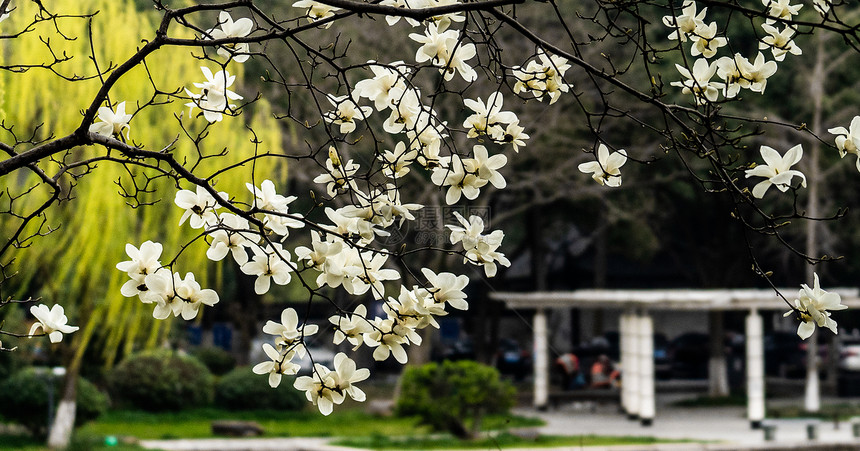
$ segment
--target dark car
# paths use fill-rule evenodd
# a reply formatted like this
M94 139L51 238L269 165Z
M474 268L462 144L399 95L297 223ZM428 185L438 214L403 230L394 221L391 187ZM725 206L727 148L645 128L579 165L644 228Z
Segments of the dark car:
M800 378L805 376L805 367L806 347L804 341L794 332L783 332L775 331L764 337L764 347L765 373L771 376Z
M692 379L700 379L708 377L708 363L710 354L709 349L709 337L706 333L690 332L681 335L670 341L667 350L668 358L671 363L671 373L673 378Z
M498 351L496 357L496 366L502 374L513 375L518 381L524 378L531 372L532 358L531 353L528 349L523 347L515 340L506 338L499 341Z

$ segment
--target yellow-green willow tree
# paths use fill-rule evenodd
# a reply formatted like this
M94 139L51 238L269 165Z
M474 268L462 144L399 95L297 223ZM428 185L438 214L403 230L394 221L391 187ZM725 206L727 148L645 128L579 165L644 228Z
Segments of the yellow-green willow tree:
M59 228L48 237L29 240L30 246L13 254L19 269L14 284L30 288L21 292L38 292L45 302L65 305L83 333L68 338L75 353L68 365L77 367L86 349L95 343L101 347L106 364L110 364L120 349L128 353L136 345L154 346L164 334L169 323L151 319L151 308L135 298L123 298L119 291L127 276L114 268L116 263L127 259L124 249L125 243L139 244L147 239L158 239L168 249L180 249L197 235L188 227L178 227L181 210L174 205L172 196L178 188L166 178L154 180L147 190L157 192L159 197L145 193L137 197L153 204L130 209L135 202L118 194L122 189L136 195L129 168L113 162L99 162L98 168L77 183L69 173L61 184L74 184L71 199L48 210L46 227ZM57 0L50 7L67 14L94 14L89 22L79 18L56 19L56 29L46 21L2 50L4 59L40 64L65 54L74 56L54 67L65 77L91 76L110 67L95 67L92 56L101 64L122 62L155 33L158 15L136 9L132 1L102 0ZM233 163L262 152L280 150L281 136L265 101L256 101L239 117L228 117L204 130L207 124L203 118L191 117L181 101L140 110L130 122L129 140L155 151L171 145L177 159L206 173ZM16 133L27 134L40 125L35 136L42 139L70 132L80 124L81 114L101 86L99 77L84 81L68 81L45 69L35 68L23 73L0 72L3 96L0 111ZM155 95L154 86L163 92L174 92L202 80L201 64L220 70L213 62L196 60L191 53L202 54L203 49L165 48L150 55L110 91L111 107L125 100L127 113L148 102L166 102L169 96ZM265 178L284 179L286 165L269 165L265 168L239 167L213 179L217 189L240 199L250 198L244 183ZM181 254L173 270L182 273L193 271L202 283L217 289L219 266L206 260L205 243L196 242L197 249ZM2 27L4 31L24 28L36 12L31 2L22 2ZM72 150L90 159L110 152L102 147L92 146ZM230 63L227 68L241 84L243 73L241 64ZM34 191L20 200L35 205L45 197ZM201 131L209 135L197 148L193 140ZM31 180L20 180L19 191L36 183ZM141 189L140 168L131 168ZM179 120L188 133L176 136ZM53 56L40 39L50 39ZM90 49L88 36L91 32L94 45ZM162 261L169 261L174 256L165 254ZM13 227L8 220L1 227ZM219 158L200 158L215 155Z

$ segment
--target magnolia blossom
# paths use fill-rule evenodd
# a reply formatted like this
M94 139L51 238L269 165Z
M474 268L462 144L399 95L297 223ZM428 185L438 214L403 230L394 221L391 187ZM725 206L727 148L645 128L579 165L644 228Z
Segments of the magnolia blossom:
M549 103L553 104L559 99L561 94L569 91L570 85L563 80L564 73L571 67L566 58L555 55L547 56L543 50L539 49L537 56L540 61L534 60L530 61L525 68L517 67L512 68L512 74L517 81L514 86L514 93L531 92L536 99L542 101L544 95L548 95L550 99Z
M302 8L307 8L306 16L307 16L309 22L311 23L334 16L336 12L340 10L340 8L330 6L325 4L310 0L301 0L292 4L293 7ZM328 28L331 26L332 22L327 22L323 28Z
M126 297L132 297L140 294L146 290L144 280L147 275L155 273L161 266L159 259L163 250L162 244L147 240L141 244L140 249L129 243L125 248L127 254L131 260L121 262L116 265L117 269L126 273L131 278L121 288L121 294Z
M847 306L841 304L841 298L839 294L825 291L820 288L818 275L814 272L814 285L811 289L805 284L801 285L802 289L798 292L798 299L795 299L795 308L785 313L786 317L794 315L800 322L797 333L801 339L805 339L812 335L816 325L830 329L834 334L838 333L836 322L830 318L830 311L847 309Z
M766 178L754 186L752 193L755 198L762 198L770 186L774 186L778 189L783 192L787 191L791 185L791 180L796 176L801 178L801 185L806 188L806 178L799 170L789 169L802 158L802 146L798 144L787 151L785 155L781 156L776 150L767 146L762 146L760 152L766 164L762 165L758 165L751 169L746 170L746 179L753 176Z
M275 342L277 346L293 351L302 359L305 354L305 350L303 344L305 337L315 334L318 330L318 326L313 324L305 324L299 325L298 314L293 308L287 308L282 311L280 324L270 320L269 319L262 329L264 333L276 336Z
M792 19L792 16L797 15L803 6L802 4L795 5L791 5L789 0L762 0L762 3L769 8L768 15L769 16L766 20L766 23L774 23L776 18L786 20Z
M457 275L447 272L436 274L428 268L422 268L422 273L425 277L430 285L429 292L433 299L437 303L446 303L459 310L468 310L468 304L465 299L467 295L462 291L469 282L469 278L464 275Z
M465 81L470 82L477 80L477 72L465 62L476 56L476 46L471 43L464 43L460 41L460 33L456 30L441 31L435 23L429 23L424 35L413 33L408 36L423 46L416 52L416 62L420 63L428 60L439 68L446 81L451 80L455 72L459 72Z
M682 94L688 94L692 93L696 104L700 105L704 103L706 99L712 102L717 100L720 90L724 87L723 83L715 82L710 81L716 72L717 68L716 62L709 63L705 58L700 58L694 62L692 73L686 68L677 64L675 65L677 69L686 79L685 81L670 82L672 86L682 87Z
M356 120L365 119L372 113L373 109L367 106L359 106L354 99L347 96L336 96L328 95L327 97L330 103L335 107L335 111L326 112L323 116L327 122L340 126L340 133L344 134L348 134L356 129Z
M353 177L360 167L351 160L342 165L341 161L334 147L329 147L329 157L326 162L326 173L319 175L312 180L316 183L325 184L327 194L332 197L351 186L354 186Z
M212 240L209 249L206 254L209 259L213 261L221 261L229 252L237 264L244 265L248 260L248 254L247 249L252 246L255 242L250 233L242 232L244 230L249 230L250 225L247 219L230 213L223 213L218 216L219 224L211 226L207 231Z
M366 98L374 102L374 106L378 111L382 111L391 107L392 102L391 93L394 88L398 88L395 92L402 91L406 89L404 78L410 70L403 61L397 61L385 66L377 63L372 60L368 62L369 67L374 74L373 78L361 80L354 85L353 95L358 98Z
M504 238L504 233L500 230L496 230L487 235L483 234L484 225L482 217L471 215L468 221L459 213L455 212L453 214L463 227L446 225L451 232L450 237L451 244L462 243L465 253L464 262L469 262L473 264L483 266L487 277L494 277L497 271L496 262L506 267L510 266L510 261L501 253L496 251Z
M219 296L213 289L202 289L192 273L187 273L185 279L175 287L177 297L183 301L182 307L180 313L184 320L190 320L196 317L202 305L211 306L219 302Z
M240 38L250 35L254 25L252 20L248 18L240 18L234 22L230 14L226 11L222 11L219 16L219 20L220 28L216 28L210 29L207 33L212 39L217 40L231 38ZM237 43L235 44L226 44L219 46L217 52L219 56L240 63L246 62L249 56L249 43Z
M693 43L691 50L691 55L695 57L701 55L706 58L713 57L719 48L725 46L728 41L725 37L717 37L717 22L713 22L707 26L703 24L697 26L690 38Z
M626 151L623 148L610 154L606 145L602 143L598 146L597 153L597 161L588 162L580 164L577 169L586 174L591 173L593 179L602 185L613 187L621 186L621 176L620 167L626 163L627 159Z
M179 207L185 209L178 224L181 225L187 220L192 228L196 229L214 225L218 223L216 210L219 206L219 202L202 186L196 186L196 192L188 190L182 190L178 191L173 202ZM229 197L225 192L217 192L219 199L228 199Z
M67 325L68 319L64 313L63 307L58 304L49 309L45 304L30 307L30 312L36 318L37 322L33 324L28 334L32 336L40 329L48 336L51 343L57 343L61 341L64 333L68 334L77 331L80 327Z
M776 61L783 61L787 53L798 55L802 54L802 49L795 44L792 38L796 31L788 25L781 31L769 24L765 23L761 28L769 35L762 38L758 48L762 50L770 48Z
M835 138L835 143L842 159L848 154L853 154L857 156L856 167L860 172L860 116L855 116L852 120L848 129L841 127L830 128L828 133L840 135Z
M333 343L337 345L346 340L354 346L353 350L358 349L364 341L364 334L370 333L373 329L367 318L367 311L365 305L358 305L355 309L353 315L334 315L329 318L329 322L333 325L334 333Z
M211 123L221 121L223 117L222 113L228 109L232 109L236 106L228 102L231 100L239 100L244 97L228 89L235 82L235 75L231 75L224 69L213 74L208 67L201 66L201 70L206 78L206 81L201 83L194 83L195 87L201 90L201 94L194 94L186 88L185 91L192 101L184 105L189 107L191 113L197 107L201 109L205 119Z
M263 249L259 246L252 247L254 255L253 260L248 262L241 266L241 271L246 274L257 276L255 283L255 294L264 294L269 291L271 280L280 285L286 285L291 279L291 275L292 269L290 265L290 255L280 244L274 243Z
M94 123L87 129L91 132L110 137L120 135L122 130L125 129L125 136L128 140L128 133L130 129L129 122L132 118L132 114L126 114L125 109L125 101L117 103L115 112L106 106L98 108L98 117L101 122Z
M468 99L463 99L464 105L476 113L470 116L464 121L463 126L468 129L467 137L474 138L485 134L495 141L502 141L504 138L504 125L519 121L517 117L513 112L507 111L501 111L503 103L503 97L500 92L496 92L489 97L485 104L479 96L476 100Z
M480 188L488 183L488 179L479 177L474 171L474 165L468 160L463 160L456 153L450 157L444 157L440 159L440 165L434 169L431 178L432 182L439 186L449 186L446 196L446 203L451 206L460 200L461 195L470 200L476 199L480 192Z
M676 29L668 35L668 39L673 40L680 39L681 42L685 42L688 35L692 34L699 26L704 24L704 19L708 8L703 8L698 14L696 1L684 2L680 16L674 16L668 15L663 17L662 21L665 26Z
M268 380L270 387L275 388L279 386L283 375L295 375L302 366L291 361L295 354L292 350L286 350L282 353L277 350L269 343L262 344L263 352L268 356L270 360L256 365L252 368L252 372L263 375L268 373Z

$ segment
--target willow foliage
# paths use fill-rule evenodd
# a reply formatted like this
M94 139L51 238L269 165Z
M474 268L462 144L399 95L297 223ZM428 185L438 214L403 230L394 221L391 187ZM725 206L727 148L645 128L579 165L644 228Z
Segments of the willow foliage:
M15 281L22 295L40 295L46 303L60 303L70 310L70 317L86 331L77 337L79 357L92 338L102 344L109 363L121 345L127 351L144 339L150 347L158 342L160 326L151 319L151 307L121 296L120 289L127 276L114 268L116 263L127 259L124 249L126 243L138 244L147 239L157 239L168 249L179 249L197 235L190 228L177 226L182 211L174 205L172 195L178 187L165 177L153 181L148 190L164 194L165 198L138 196L153 204L130 209L126 198L118 194L121 185L127 189L134 186L125 166L103 160L97 169L78 182L68 173L60 183L73 189L73 198L48 211L47 226L58 228L49 239L37 238L29 241L30 246L13 254L19 273ZM36 64L52 61L55 56L67 55L73 57L55 66L66 77L93 75L132 55L144 40L152 37L160 18L153 12L137 10L130 0L58 0L50 3L53 11L70 14L96 13L90 21L79 18L58 18L55 24L45 21L3 49L3 60ZM281 136L265 101L259 100L239 117L228 117L204 130L207 121L190 116L180 100L143 109L130 121L130 141L147 143L152 151L170 146L177 159L205 174L263 151L280 151ZM23 73L0 72L1 114L18 135L33 133L40 138L65 135L79 126L83 111L101 86L99 78L74 82L62 79L50 71L36 68ZM128 113L149 102L166 102L168 97L155 91L173 92L203 79L201 64L219 70L213 62L194 59L203 49L165 48L149 56L109 92L112 105L125 100ZM219 175L213 182L218 190L243 199L251 197L244 185L247 181L268 178L284 180L286 167L274 164L263 168L239 167ZM199 240L179 257L173 270L184 273L192 270L203 285L218 288L217 270L199 247L207 245ZM30 2L18 2L16 12L2 24L4 30L22 29L37 12ZM94 146L74 149L76 159L108 155L104 147ZM19 200L35 207L46 198L36 190ZM17 194L38 183L34 176L9 189ZM227 69L243 80L242 66L232 62ZM182 122L189 133L177 137L178 121ZM209 135L196 146L193 139L200 131ZM6 231L17 225L8 220L1 225ZM48 174L57 168L43 163ZM53 55L41 39L49 39ZM219 158L200 158L223 153Z

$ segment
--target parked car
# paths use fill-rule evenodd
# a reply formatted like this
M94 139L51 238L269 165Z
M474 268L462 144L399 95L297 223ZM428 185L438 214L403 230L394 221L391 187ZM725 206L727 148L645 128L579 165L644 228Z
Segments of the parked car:
M496 357L496 368L503 374L513 375L518 380L522 379L531 372L532 360L532 356L530 350L521 346L516 340L505 338L500 340Z
M842 339L841 345L841 349L839 363L839 368L844 371L849 372L860 372L860 338L856 337Z
M708 374L708 362L710 357L709 346L709 337L707 334L695 332L689 332L678 336L669 342L667 354L670 362L672 378L697 379L707 378Z
M765 374L772 376L798 378L803 377L805 373L805 368L806 348L805 343L795 332L781 331L776 331L764 336Z

